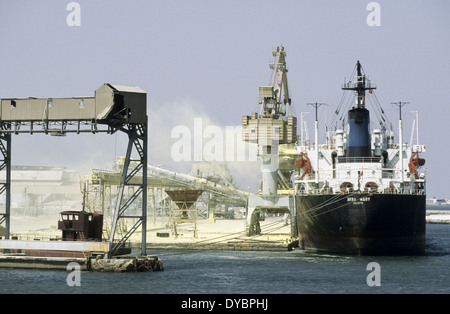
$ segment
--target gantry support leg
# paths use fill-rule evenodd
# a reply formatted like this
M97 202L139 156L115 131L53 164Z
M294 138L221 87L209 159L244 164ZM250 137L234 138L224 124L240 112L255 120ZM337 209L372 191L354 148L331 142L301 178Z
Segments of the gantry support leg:
M3 172L5 173L5 181L0 183L0 195L5 195L5 208L0 208L0 225L5 223L5 239L9 239L10 235L10 208L11 200L10 202L11 192L11 133L2 132L5 128L5 126L8 130L10 126L1 125L0 136L0 173Z
M257 235L261 234L260 220L260 216L261 212L260 209L257 209L253 207L249 207L247 208L246 227L246 232L247 236L250 236Z
M146 256L146 241L147 219L147 136L147 123L144 124L130 124L127 129L121 129L128 134L129 140L125 160L122 171L122 176L115 209L113 215L113 220L109 242L110 248L108 255L110 259L140 226L142 231L141 248L141 255ZM130 229L118 242L114 243L114 238L118 221L125 218L138 219ZM136 200L139 204L139 199L141 203L141 210L140 215L138 214L132 216L126 215L126 211ZM124 191L131 186L135 188L134 193L124 201ZM133 147L139 158L137 159L132 159Z

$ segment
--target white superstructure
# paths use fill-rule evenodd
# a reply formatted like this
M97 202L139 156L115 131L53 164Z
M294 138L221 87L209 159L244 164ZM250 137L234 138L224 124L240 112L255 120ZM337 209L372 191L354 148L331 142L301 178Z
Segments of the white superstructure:
M315 145L297 146L296 151L307 164L309 162L311 167L309 171L304 167L300 167L300 175L296 176L294 181L299 192L312 193L339 193L343 191L359 190L363 191L385 193L424 193L425 187L425 172L418 173L417 168L421 165L417 154L425 152L425 145L417 145L403 144L402 150L399 144L393 143L393 133L384 129L375 129L372 133L372 157L345 157L346 141L347 133L342 130L336 130L331 136L328 144L319 145L319 161L317 166L315 155ZM403 176L400 174L403 167ZM315 184L318 178L319 185Z
M417 134L417 140L415 145L403 142L403 132L401 110L408 102L401 102L393 103L399 108L398 135L398 142L395 142L393 129L388 130L385 123L384 112L378 103L374 111L380 115L380 128L370 130L370 115L366 107L366 98L372 102L370 96L376 88L366 77L358 60L355 71L356 75L343 85L342 90L354 92L354 101L352 107L347 113L347 117L340 117L347 120L347 125L344 130L344 122L340 129L336 128L332 134L327 134L327 143L318 146L317 108L318 104L316 102L315 145L303 145L305 141L301 140L302 145L295 148L300 157L296 162L301 171L294 179L294 186L299 193L338 193L356 191L375 193L425 194L425 172L419 173L418 168L424 165L425 159L419 158L419 154L425 152L425 145L420 145L418 137L418 114L417 110L415 123ZM336 111L337 114L342 102ZM365 95L368 90L370 95Z

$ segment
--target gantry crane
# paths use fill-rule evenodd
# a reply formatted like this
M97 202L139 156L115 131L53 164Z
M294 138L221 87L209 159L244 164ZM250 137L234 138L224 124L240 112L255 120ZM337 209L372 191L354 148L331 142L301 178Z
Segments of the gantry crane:
M146 231L147 203L147 128L146 93L140 87L105 83L97 89L94 97L48 98L12 98L0 100L0 171L5 172L5 181L0 183L0 193L5 195L5 207L4 212L0 212L0 223L5 223L5 238L9 240L10 226L11 162L11 135L42 133L61 136L70 133L105 133L112 134L118 131L126 133L129 139L126 156L122 172L120 185L109 242L108 256L112 256L139 227ZM116 226L119 220L128 218L138 219L127 234L117 241L114 240ZM124 215L126 209L140 197L142 206L139 213L133 216ZM131 184L135 187L135 192L128 200L123 200L124 189ZM146 232L142 232L142 255L146 255ZM139 173L141 180L137 183L132 180ZM135 158L130 168L131 158Z
M290 186L285 174L290 172L289 161L286 165L285 160L280 160L279 148L281 144L294 144L297 139L297 126L296 117L292 115L291 100L288 89L286 60L286 53L283 47L278 47L273 52L276 61L269 66L273 70L271 84L270 86L259 86L260 110L259 114L254 112L249 116L243 116L242 122L243 126L243 140L258 145L258 155L261 161L262 185L259 195L249 197L247 220L247 230L249 235L259 233L259 216L261 212L278 212L291 213L293 209L289 195L280 195L278 191L279 187L285 188ZM288 165L287 170L282 168Z

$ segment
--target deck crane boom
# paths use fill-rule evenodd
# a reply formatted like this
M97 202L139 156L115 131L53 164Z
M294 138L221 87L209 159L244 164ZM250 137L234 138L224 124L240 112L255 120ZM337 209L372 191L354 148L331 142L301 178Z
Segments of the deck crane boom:
M260 86L259 93L261 100L261 110L260 114L264 117L271 117L277 119L281 117L282 119L286 114L286 105L291 105L291 98L289 97L289 93L287 79L287 70L285 58L287 54L282 46L272 52L275 59L275 62L269 66L273 71L272 81L270 86ZM282 101L282 95L284 96Z

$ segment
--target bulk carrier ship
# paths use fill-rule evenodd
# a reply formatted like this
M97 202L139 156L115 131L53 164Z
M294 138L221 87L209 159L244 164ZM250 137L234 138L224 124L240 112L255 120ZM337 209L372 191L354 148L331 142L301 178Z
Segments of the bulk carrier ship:
M376 88L365 75L361 65L358 60L352 78L342 86L345 94L354 93L355 104L342 117L343 122L340 127L336 127L332 134L327 134L326 144L318 145L318 130L317 109L320 104L313 104L316 110L315 131L315 145L310 145L301 138L295 149L300 158L295 161L299 170L294 179L295 220L299 237L299 245L302 249L322 252L365 255L419 254L425 251L425 218L426 204L425 173L419 171L426 161L418 156L425 151L425 145L416 144L403 142L401 109L407 103L401 102L395 103L399 110L399 136L395 140L391 125L389 131L383 117L384 113L375 96L375 102L369 99L371 104L375 103L376 112L380 117L380 129L370 129L370 114L366 106L366 102Z

